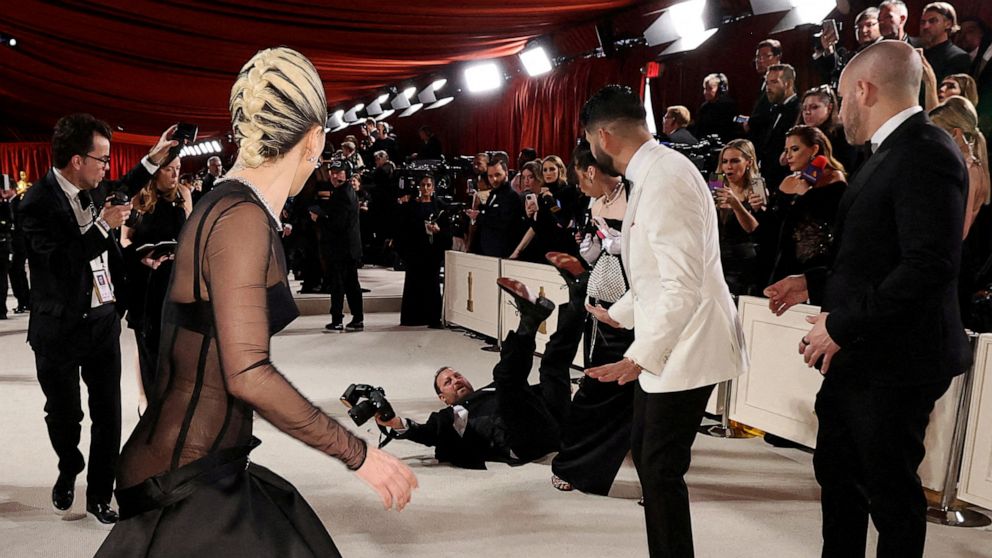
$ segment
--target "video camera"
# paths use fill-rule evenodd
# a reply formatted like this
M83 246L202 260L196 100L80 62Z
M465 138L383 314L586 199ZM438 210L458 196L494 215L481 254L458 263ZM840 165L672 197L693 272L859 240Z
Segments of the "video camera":
M359 427L375 415L385 423L395 418L395 412L386 398L384 390L380 387L373 387L367 384L351 384L340 398L343 405L348 408L348 414Z
M719 162L719 154L724 144L717 134L712 134L701 139L695 144L683 144L675 143L667 144L670 148L680 152L692 161L694 165L698 168L704 177L708 176L717 169Z

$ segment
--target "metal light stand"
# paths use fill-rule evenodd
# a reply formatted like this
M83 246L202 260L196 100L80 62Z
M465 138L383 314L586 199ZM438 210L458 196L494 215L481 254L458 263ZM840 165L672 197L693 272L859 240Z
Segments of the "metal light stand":
M737 423L732 423L729 418L729 413L731 401L731 392L732 380L728 380L718 385L718 389L723 391L721 397L723 409L721 417L720 424L711 426L705 429L706 434L713 437L724 438L752 438L757 436L740 427Z
M982 527L992 524L992 519L978 512L956 504L957 486L960 477L967 424L973 385L974 365L963 376L962 387L957 406L956 417L951 446L951 453L945 473L945 480L940 500L939 507L928 507L927 518L929 522L943 525L961 527ZM977 349L977 334L969 333L970 340Z

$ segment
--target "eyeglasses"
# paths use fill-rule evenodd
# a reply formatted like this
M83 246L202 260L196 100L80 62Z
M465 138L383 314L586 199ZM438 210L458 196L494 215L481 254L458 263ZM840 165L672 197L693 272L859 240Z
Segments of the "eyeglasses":
M101 158L94 157L88 154L80 154L83 156L97 161L104 166L109 166L111 160L109 156L105 156Z

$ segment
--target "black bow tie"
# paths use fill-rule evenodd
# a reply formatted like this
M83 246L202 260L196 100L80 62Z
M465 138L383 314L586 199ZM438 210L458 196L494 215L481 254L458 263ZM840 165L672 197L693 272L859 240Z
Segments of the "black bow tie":
M88 191L82 190L77 195L81 207L84 211L89 208L92 204L92 199Z
M869 140L864 143L863 148L864 153L869 157L873 154L873 145L871 141Z

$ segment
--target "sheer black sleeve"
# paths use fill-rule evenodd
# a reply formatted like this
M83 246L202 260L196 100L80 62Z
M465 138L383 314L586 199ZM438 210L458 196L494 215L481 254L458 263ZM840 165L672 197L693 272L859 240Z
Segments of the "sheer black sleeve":
M366 456L366 444L304 397L270 362L269 309L267 305L267 291L273 275L270 267L274 264L271 225L263 208L251 202L242 202L225 210L213 225L205 241L204 252L204 277L213 311L221 368L230 394L250 405L265 419L287 434L327 454L338 458L354 471L361 466ZM285 270L279 273L285 281Z

